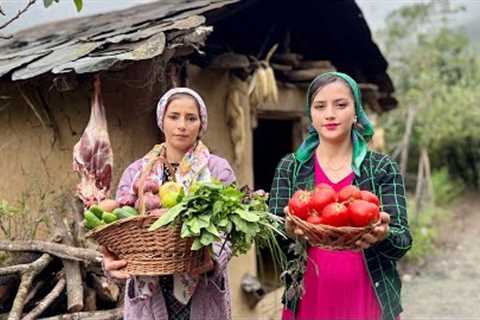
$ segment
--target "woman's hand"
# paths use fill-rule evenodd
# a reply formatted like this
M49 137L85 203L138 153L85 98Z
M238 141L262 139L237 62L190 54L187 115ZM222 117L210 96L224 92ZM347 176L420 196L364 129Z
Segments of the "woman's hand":
M383 240L387 237L389 228L390 216L387 212L380 212L380 219L381 223L368 233L362 236L362 238L357 241L356 244L359 249L367 249L372 245Z
M198 277L200 275L204 273L208 273L212 274L216 266L215 263L211 257L209 251L207 247L206 246L203 250L203 259L202 263L198 267L191 270L190 275L194 277Z
M103 256L103 265L106 272L113 278L121 280L128 279L129 275L127 272L120 270L128 264L125 260L120 260L112 253L105 247L101 246L100 250Z
M285 228L287 233L289 237L293 239L297 239L299 238L308 241L308 237L304 234L303 230L297 227L296 225L292 223L292 219L289 217L289 213L288 206L284 206L284 213L286 218L285 221Z

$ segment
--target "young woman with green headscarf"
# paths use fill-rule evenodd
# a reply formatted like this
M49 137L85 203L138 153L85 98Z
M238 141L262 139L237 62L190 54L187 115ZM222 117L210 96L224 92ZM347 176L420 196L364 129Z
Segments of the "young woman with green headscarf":
M392 320L397 318L402 310L400 303L400 280L395 264L409 249L412 242L407 220L404 183L397 164L387 156L368 150L368 141L372 138L374 130L363 109L359 87L353 79L344 73L328 72L315 78L307 90L306 114L310 120L309 132L305 140L295 153L285 156L277 167L270 195L270 208L275 214L284 215L288 209L288 200L297 189L312 189L320 183L327 183L337 191L350 184L375 193L381 201L381 224L357 241L358 250L346 251L332 251L310 246L300 230L294 230L287 218L286 229L293 239L284 243L289 258L289 266L285 273L286 288L283 300L285 307L283 319L387 319Z

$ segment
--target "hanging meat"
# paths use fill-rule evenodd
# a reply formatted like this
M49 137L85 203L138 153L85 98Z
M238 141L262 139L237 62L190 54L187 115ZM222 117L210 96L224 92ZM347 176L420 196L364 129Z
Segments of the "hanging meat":
M91 102L91 110L89 122L79 141L74 147L73 154L73 170L79 173L81 180L77 187L77 194L87 208L93 204L107 198L109 194L112 176L113 158L113 154L108 133L106 117L101 95L101 84L99 75L95 75L94 80L94 93Z

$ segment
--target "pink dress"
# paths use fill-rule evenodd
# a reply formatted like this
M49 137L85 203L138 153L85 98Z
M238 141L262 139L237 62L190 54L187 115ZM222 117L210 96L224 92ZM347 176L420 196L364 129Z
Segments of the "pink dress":
M298 306L296 317L286 308L283 313L283 320L368 320L379 320L381 316L381 309L369 276L362 251L332 251L313 247L309 247L307 267L304 277L304 286L305 292ZM315 159L315 184L325 183L330 185L337 191L353 182L354 176L353 172L337 183L333 183L325 174Z

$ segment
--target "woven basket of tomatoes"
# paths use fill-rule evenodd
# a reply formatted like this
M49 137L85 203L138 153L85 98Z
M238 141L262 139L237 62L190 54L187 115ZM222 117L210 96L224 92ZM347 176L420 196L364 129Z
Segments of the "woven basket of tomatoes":
M380 202L377 196L373 193L368 191L360 190L355 186L351 185L345 187L338 192L326 184L319 184L313 191L301 190L297 190L289 200L288 206L289 210L288 215L292 223L297 227L301 229L311 245L331 250L350 250L358 248L354 243L365 234L369 232L380 223Z

